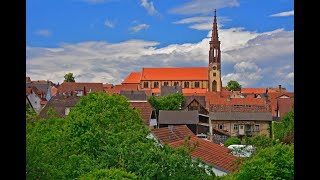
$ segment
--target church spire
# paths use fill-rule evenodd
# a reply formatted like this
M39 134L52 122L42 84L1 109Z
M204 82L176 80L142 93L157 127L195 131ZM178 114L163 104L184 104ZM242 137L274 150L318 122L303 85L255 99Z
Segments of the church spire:
M212 35L211 40L213 43L214 44L218 44L219 42L218 34L217 23L216 14L216 10L215 8L214 15L214 19L212 31Z

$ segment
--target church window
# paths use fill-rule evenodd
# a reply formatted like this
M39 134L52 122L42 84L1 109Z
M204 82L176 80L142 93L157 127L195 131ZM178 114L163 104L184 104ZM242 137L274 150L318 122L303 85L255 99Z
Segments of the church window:
M168 86L169 83L166 81L165 83L164 81L164 86Z
M216 73L213 73L213 77L216 77Z
M175 83L174 81L174 86L179 86L179 82L177 80Z
M144 82L144 88L148 88L149 87L148 82Z
M159 88L159 82L154 82L154 88Z
M189 88L189 82L184 82L184 88Z
M200 87L200 83L201 82L197 81L195 83L195 88L199 88Z
M216 70L218 68L215 66L214 65L213 70Z

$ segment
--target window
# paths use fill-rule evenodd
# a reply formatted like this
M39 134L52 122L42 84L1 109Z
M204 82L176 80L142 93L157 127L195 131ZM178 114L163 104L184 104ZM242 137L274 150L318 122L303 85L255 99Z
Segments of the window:
M234 124L234 130L238 130L238 124Z
M213 68L213 70L216 70L217 69L215 65Z
M164 86L168 86L169 83L168 82L164 82Z
M243 124L241 127L240 125L240 129L243 129Z
M148 88L149 87L148 82L144 82L144 83L143 87L146 88Z
M66 107L65 110L65 115L68 115L70 111L70 107Z
M223 124L220 124L218 125L219 129L223 129Z
M184 82L184 88L189 88L189 82Z
M256 125L255 126L255 131L259 131L260 129L260 125L258 124Z
M174 82L174 86L179 86L179 82L175 81L177 82Z
M213 73L213 76L216 77L216 73Z
M159 82L154 82L154 88L159 88Z
M198 81L196 82L195 83L195 88L199 88L200 86L200 82Z
M82 90L78 90L77 92L76 90L76 96L82 96L83 95L83 91Z

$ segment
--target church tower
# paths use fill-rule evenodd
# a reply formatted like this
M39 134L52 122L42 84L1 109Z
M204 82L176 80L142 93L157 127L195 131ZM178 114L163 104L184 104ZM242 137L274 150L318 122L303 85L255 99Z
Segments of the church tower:
M218 37L218 33L216 15L216 9L215 11L214 20L213 24L211 41L209 43L210 45L209 56L208 79L209 80L208 85L208 91L211 92L218 92L222 91L221 71L221 59L220 42Z

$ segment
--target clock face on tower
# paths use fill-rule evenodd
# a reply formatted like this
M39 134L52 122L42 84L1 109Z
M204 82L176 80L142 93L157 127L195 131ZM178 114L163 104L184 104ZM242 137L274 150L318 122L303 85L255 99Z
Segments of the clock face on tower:
M216 66L213 66L213 70L216 70Z

